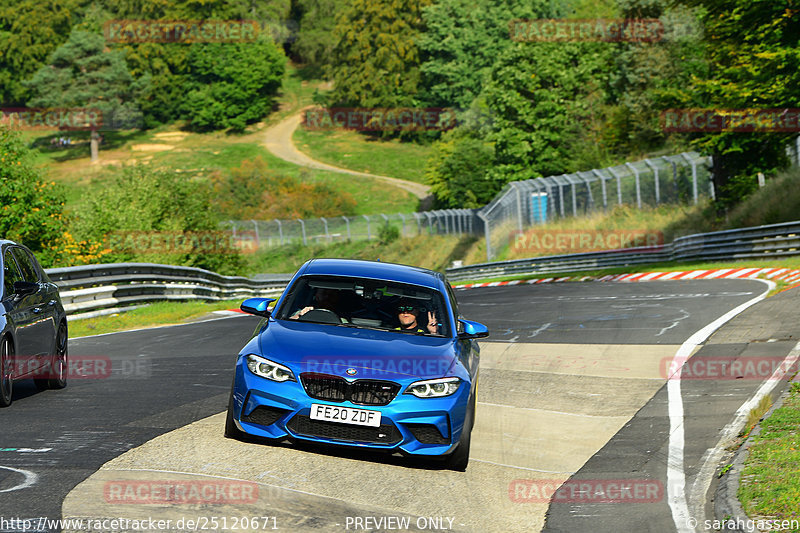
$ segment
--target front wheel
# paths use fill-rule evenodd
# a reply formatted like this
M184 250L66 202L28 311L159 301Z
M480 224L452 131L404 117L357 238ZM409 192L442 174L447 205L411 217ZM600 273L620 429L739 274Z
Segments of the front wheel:
M228 405L224 435L227 438L239 440L245 440L246 434L237 427L234 418L233 386L232 388Z
M473 395L467 413L459 442L456 448L445 460L445 466L450 469L458 471L465 471L468 465L469 459L472 428L474 424L475 408L475 395Z
M13 382L12 374L14 350L9 337L4 337L0 342L0 408L10 406L12 402Z

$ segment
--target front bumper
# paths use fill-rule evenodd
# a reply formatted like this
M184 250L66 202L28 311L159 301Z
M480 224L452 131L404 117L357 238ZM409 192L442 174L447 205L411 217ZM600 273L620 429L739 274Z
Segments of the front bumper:
M470 387L468 382L463 382L456 393L444 398L418 398L410 394L403 394L407 386L416 379L401 383L402 389L391 402L384 406L356 405L348 401L336 402L314 399L308 396L301 383L292 381L277 383L253 374L245 366L241 357L237 363L233 394L233 418L238 428L250 435L272 439L292 439L343 446L367 448L411 455L435 456L449 454L459 442L469 402ZM382 424L379 428L310 419L311 403L380 411Z

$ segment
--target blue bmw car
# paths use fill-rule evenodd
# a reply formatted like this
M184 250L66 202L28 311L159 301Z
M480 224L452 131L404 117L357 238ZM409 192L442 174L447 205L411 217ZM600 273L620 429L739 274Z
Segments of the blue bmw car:
M469 460L470 436L474 422L480 348L475 340L489 335L486 326L461 318L452 288L441 273L403 265L355 260L322 259L308 261L299 269L271 312L268 308L274 299L254 298L244 301L241 310L264 317L254 336L238 354L224 433L231 438L254 436L270 439L304 441L395 452L406 455L443 458L449 468L465 471Z

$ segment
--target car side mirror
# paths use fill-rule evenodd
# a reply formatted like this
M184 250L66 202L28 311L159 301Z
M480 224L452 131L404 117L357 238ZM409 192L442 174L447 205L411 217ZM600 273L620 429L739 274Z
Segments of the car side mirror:
M268 309L269 304L277 300L274 298L249 298L241 304L240 308L243 312L254 315L268 318L272 315Z
M480 323L463 319L459 319L459 322L463 328L463 332L459 333L458 337L464 339L481 338L489 337L489 331L487 327Z
M19 297L19 298L34 294L39 290L39 286L37 283L24 281L17 281L13 283L14 292L15 296Z

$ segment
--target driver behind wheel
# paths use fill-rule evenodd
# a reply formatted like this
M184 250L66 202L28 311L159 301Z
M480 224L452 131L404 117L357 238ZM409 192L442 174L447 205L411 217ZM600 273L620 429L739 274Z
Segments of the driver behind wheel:
M292 319L296 319L310 311L316 309L323 309L338 313L339 293L340 291L334 289L322 288L316 288L313 297L313 305L304 307L292 314L289 318Z

